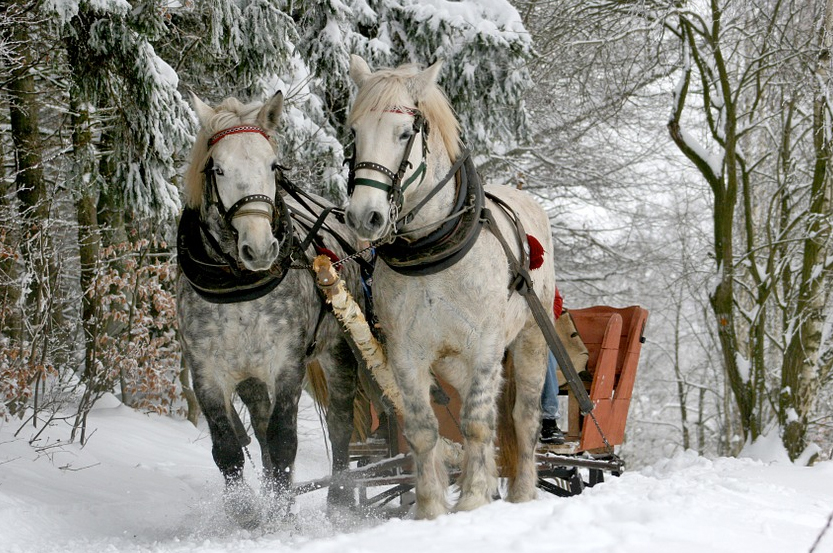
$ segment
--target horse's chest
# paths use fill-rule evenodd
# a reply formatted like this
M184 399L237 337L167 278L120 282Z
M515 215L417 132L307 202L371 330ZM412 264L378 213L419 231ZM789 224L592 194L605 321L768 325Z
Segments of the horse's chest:
M404 336L411 340L453 342L467 342L494 324L495 319L501 309L494 300L489 301L488 292L481 283L470 281L450 281L442 279L424 279L420 277L403 277L389 274L374 280L374 296L378 290L376 305L380 321L388 336Z
M211 304L204 302L180 302L180 330L186 352L193 361L224 382L223 387L253 377L267 382L274 381L288 366L294 369L298 359L303 356L304 343L307 338L310 317L308 308L292 302L285 302L275 299L269 302L245 302L238 304Z

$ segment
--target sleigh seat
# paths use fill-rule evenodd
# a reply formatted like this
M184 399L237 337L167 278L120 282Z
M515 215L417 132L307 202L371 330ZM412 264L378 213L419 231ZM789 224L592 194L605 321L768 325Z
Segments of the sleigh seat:
M620 445L624 442L625 429L637 368L648 311L638 306L615 308L607 306L596 306L582 309L569 310L577 330L589 353L586 368L576 367L594 406L593 413L610 446ZM598 451L607 448L591 417L581 415L577 400L566 386L562 386L560 393L568 396L568 425L565 433L567 441L578 443L578 451Z

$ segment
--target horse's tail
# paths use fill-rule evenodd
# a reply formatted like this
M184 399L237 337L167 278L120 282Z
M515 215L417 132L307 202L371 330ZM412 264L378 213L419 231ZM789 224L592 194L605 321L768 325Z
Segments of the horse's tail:
M321 417L325 419L329 403L329 394L325 372L317 361L312 361L307 365L306 374L306 390L312 396ZM354 400L354 407L353 414L355 437L362 441L368 438L371 423L370 416L370 401L362 386L358 387Z
M498 452L498 462L503 477L514 478L518 475L518 453L517 438L513 414L516 398L514 366L511 354L507 352L503 361L504 381L498 404L498 421L497 428Z
M326 376L320 364L316 360L307 364L306 373L306 377L307 383L306 388L308 392L312 397L317 405L325 412L329 404L329 394L327 384Z

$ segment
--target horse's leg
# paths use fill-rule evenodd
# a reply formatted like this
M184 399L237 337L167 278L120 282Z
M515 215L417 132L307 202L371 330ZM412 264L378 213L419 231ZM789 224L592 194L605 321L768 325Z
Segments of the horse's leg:
M196 397L209 426L212 442L212 455L225 480L224 506L227 514L244 528L254 528L261 522L256 503L252 492L243 479L244 457L242 448L227 410L228 402L219 389L209 385L199 372L200 365L190 359L189 364L192 368L192 375Z
M513 502L529 501L536 498L537 474L535 454L541 415L541 394L546 372L547 350L545 339L535 323L530 323L519 334L509 348L514 362L513 381L508 384L515 386L515 401L512 411L512 423L515 429L516 449L517 457L506 461L515 465L506 471L509 475L508 492L507 500Z
M409 369L394 372L403 400L403 419L404 423L403 434L414 456L416 469L415 487L416 499L416 507L415 518L420 519L432 519L448 512L446 496L448 485L448 476L442 456L442 448L438 447L439 435L438 421L431 407L429 394L431 381L427 370L419 371ZM402 367L407 365L393 365Z
M275 385L275 400L267 430L267 447L272 463L272 469L269 480L271 487L276 499L289 502L292 480L292 473L298 445L297 425L298 403L301 395L304 371L303 362L296 367L280 374Z
M332 348L328 374L329 405L327 412L328 433L332 449L332 483L328 491L328 507L354 506L353 486L345 473L349 467L349 445L354 426L353 419L354 402L357 383L357 362L352 350L346 340L342 339Z
M461 511L471 510L489 503L497 493L498 482L494 448L497 416L497 398L500 391L502 351L499 355L494 352L483 356L472 369L472 378L468 392L463 400L461 412L461 428L464 439L464 456L462 473L459 481L460 496L454 510Z
M263 468L263 474L266 479L272 476L272 463L268 448L267 431L271 413L271 403L265 383L255 378L249 378L238 385L237 392L249 411L255 436L260 445Z

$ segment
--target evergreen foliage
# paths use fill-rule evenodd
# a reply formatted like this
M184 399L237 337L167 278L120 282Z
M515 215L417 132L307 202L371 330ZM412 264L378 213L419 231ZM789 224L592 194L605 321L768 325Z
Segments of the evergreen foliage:
M34 326L28 335L0 335L0 373L19 385L0 388L5 408L0 415L21 414L29 407L44 408L37 390L59 389L63 398L81 395L77 420L83 441L85 416L95 399L113 387L116 373L125 391L127 361L131 378L138 382L158 381L153 372L160 366L178 367L178 351L148 339L145 354L115 361L121 344L134 344L137 336L156 336L161 328L173 328L173 314L165 309L154 317L129 318L131 325L124 325L126 315L143 313L136 302L150 295L140 280L116 290L112 285L96 287L93 275L108 274L113 282L129 280L130 275L166 272L169 252L163 250L150 257L138 255L140 240L170 240L181 205L178 183L194 136L196 121L189 103L189 90L215 104L232 95L244 101L264 99L281 89L286 98L285 113L278 135L282 160L291 179L340 203L345 197L344 147L352 140L344 124L354 92L348 69L350 53L362 54L378 66L413 62L428 64L441 57L446 60L443 84L462 117L471 145L481 156L520 139L524 131L523 84L527 82L523 62L532 47L515 10L504 0L454 2L443 0L420 1L200 0L172 3L161 0L17 0L0 17L0 61L4 80L27 76L38 102L43 164L35 164L52 192L29 212L37 218L53 217L49 233L56 243L41 251L57 278L39 291L32 308L8 303L27 287L32 270L8 271L0 284L0 313L18 313L24 322L51 308L68 318L62 334L53 336L53 326ZM14 195L10 204L0 202L0 238L21 236ZM0 151L19 153L5 124ZM33 347L35 335L41 344L61 343L62 357L54 349ZM15 170L4 173L4 191L16 185ZM15 36L29 36L24 57ZM105 259L107 251L123 251L123 255ZM160 396L170 408L172 398L163 391ZM55 380L57 387L44 387L45 380ZM124 302L113 301L113 294L124 296ZM81 304L81 310L60 307Z

